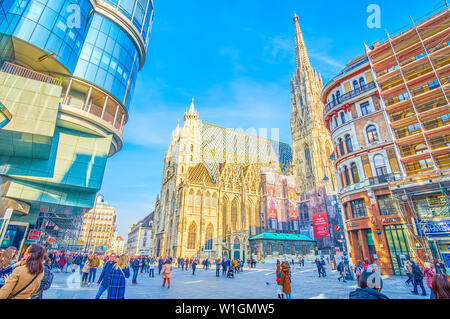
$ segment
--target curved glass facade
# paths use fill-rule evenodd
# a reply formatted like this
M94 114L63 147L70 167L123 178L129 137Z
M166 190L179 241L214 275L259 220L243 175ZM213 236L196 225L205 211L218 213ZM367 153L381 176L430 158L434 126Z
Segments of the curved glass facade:
M0 17L0 33L11 35L30 43L46 51L50 50L56 53L54 57L72 73L74 70L88 30L90 21L90 15L93 13L92 8L88 0L72 0L68 1L52 0L4 0L1 4L4 17ZM79 18L74 18L74 11L79 9L80 14Z
M117 9L129 19L137 29L141 35L146 46L148 42L148 34L151 23L153 8L152 0L104 0L104 2L112 6Z
M96 12L88 0L1 0L0 5L0 41L5 53L8 44L5 36L23 40L47 52L55 52L53 58L59 61L71 74L94 84L110 93L128 109L131 101L140 64L140 58L136 45L126 31L110 19ZM150 30L153 7L151 0L106 0L103 2L112 6L128 18L139 31L146 43ZM4 52L0 58L5 58Z
M130 104L139 67L139 58L136 47L124 31L109 19L96 13L93 18L75 70L74 75L95 84L109 92L125 105L128 110Z

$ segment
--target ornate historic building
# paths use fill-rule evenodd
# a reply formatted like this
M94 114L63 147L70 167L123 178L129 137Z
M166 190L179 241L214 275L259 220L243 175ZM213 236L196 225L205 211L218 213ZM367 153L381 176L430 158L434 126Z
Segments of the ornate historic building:
M296 71L291 80L291 93L292 103L291 126L293 149L293 161L298 181L300 196L299 217L300 233L306 235L313 236L314 222L314 214L326 213L328 224L328 236L316 237L318 249L318 253L335 255L335 247L341 247L339 241L340 235L335 226L339 224L334 186L335 174L330 157L333 151L330 134L324 124L323 119L323 105L321 99L323 84L320 73L313 69L310 63L306 47L300 27L298 16L294 14L296 59Z
M297 172L298 180L301 192L307 192L319 186L330 183L329 181L324 182L325 175L329 174L334 175L329 158L332 152L331 140L330 135L323 122L323 105L321 101L321 95L323 88L322 79L320 73L315 71L311 66L302 34L299 23L299 17L294 15L297 66L296 71L291 80L292 114L291 115L291 128L293 144L293 159Z
M155 214L153 244L155 256L164 255L189 257L193 256L204 257L226 256L236 258L245 258L250 257L249 237L261 233L264 223L264 218L260 212L260 195L261 191L260 174L262 170L280 174L288 171L292 160L290 146L282 143L253 135L219 127L201 122L192 101L190 109L185 113L183 127L177 126L173 133L171 143L165 157L161 194L155 206Z

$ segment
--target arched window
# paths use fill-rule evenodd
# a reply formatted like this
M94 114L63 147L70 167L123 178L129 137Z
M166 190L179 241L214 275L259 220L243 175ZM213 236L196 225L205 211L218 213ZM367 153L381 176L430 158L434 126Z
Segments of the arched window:
M345 141L347 150L349 153L353 152L353 149L352 140L349 134L348 133L345 137Z
M227 229L228 225L227 222L227 218L228 202L226 198L224 196L223 200L222 209L222 223L223 241L225 242L227 235Z
M351 171L353 182L354 183L358 183L360 182L358 170L356 163L353 162L351 165Z
M334 126L335 127L339 126L338 125L337 117L335 116L333 116Z
M345 155L344 146L342 138L340 138L338 139L339 151L341 156Z
M211 223L210 223L207 228L206 231L206 237L205 246L205 250L212 250L213 244L213 227Z
M231 217L232 231L236 231L238 226L237 222L238 220L238 207L237 200L236 198L232 201L231 210Z
M212 204L211 206L214 208L217 208L217 196L215 192L212 197L212 201L211 205Z
M341 123L342 124L343 124L347 121L345 119L345 114L346 113L342 112L340 113Z
M278 251L279 255L283 255L284 253L284 246L283 244L279 244L278 247Z
M305 149L305 157L307 168L311 173L313 170L311 159L310 151L308 146L306 146Z
M347 166L345 164L343 167L343 172L345 180L345 182L346 186L350 185L349 171Z
M334 94L332 94L332 99L334 106L336 103L336 98Z
M359 88L359 84L357 80L354 80L353 82L353 86L354 90L358 90Z
M379 139L376 127L374 126L376 125L369 125L366 129L367 136L369 144L374 142L379 141Z
M362 76L359 80L359 84L362 89L365 85L365 81L363 77Z
M340 102L340 98L341 94L340 91L338 91L336 92L336 96L337 104L341 103Z
M383 177L387 175L388 174L386 164L383 156L381 155L375 155L373 159L377 176L379 177Z
M272 255L272 245L269 243L267 243L266 246L266 254L268 255Z
M196 194L195 199L195 206L200 207L201 205L201 193L199 190Z
M194 150L194 146L192 143L190 147L191 152L195 151Z
M210 200L211 201L210 193L208 192L207 191L205 198L205 207L208 208L211 206Z
M192 222L189 228L188 235L188 243L187 248L190 249L195 249L196 243L196 226L195 222Z

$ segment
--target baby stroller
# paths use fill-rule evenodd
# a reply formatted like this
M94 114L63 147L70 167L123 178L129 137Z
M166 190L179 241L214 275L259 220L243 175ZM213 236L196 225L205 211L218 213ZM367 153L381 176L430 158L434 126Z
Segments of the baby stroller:
M234 272L233 267L230 267L227 272L227 276L225 277L230 278L234 278Z

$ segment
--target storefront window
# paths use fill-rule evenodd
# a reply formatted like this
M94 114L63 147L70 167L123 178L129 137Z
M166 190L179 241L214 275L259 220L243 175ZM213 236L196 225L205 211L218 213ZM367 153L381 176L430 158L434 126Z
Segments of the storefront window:
M384 226L385 233L391 259L392 267L395 275L405 275L403 267L406 260L410 258L412 254L411 251L411 246L407 235L405 225L390 225L388 226Z

